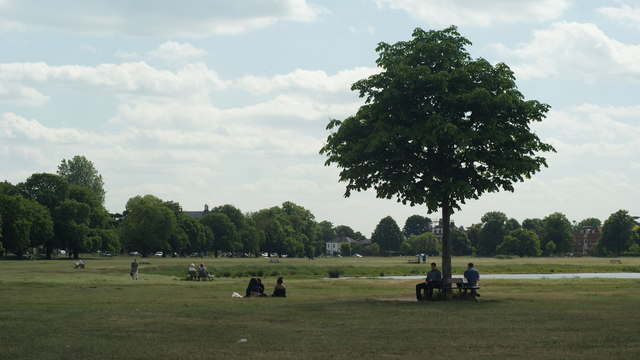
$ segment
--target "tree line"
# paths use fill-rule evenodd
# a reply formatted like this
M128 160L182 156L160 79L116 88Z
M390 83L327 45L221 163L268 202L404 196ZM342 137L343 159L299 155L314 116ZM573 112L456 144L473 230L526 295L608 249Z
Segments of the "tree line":
M256 256L260 253L286 254L290 256L317 256L325 253L325 243L337 237L347 237L359 242L342 244L341 254L386 255L423 253L435 256L442 251L442 242L434 232L434 222L426 216L414 215L407 218L401 230L392 217L388 216L380 220L369 242L363 234L346 225L335 226L329 221L317 221L311 211L297 204L287 201L278 206L246 213L229 204L214 207L197 219L187 214L178 202L163 200L152 195L136 196L128 200L122 214L109 214L104 205L105 194L103 179L91 162L82 155L62 161L56 174L35 173L20 184L0 183L0 251L11 252L20 256L35 248L42 248L49 259L55 250L64 249L75 257L81 253L98 251L119 252L126 250L148 254L159 251L169 254L247 254ZM450 241L452 254L458 256L468 255L489 256L499 255L540 256L572 252L573 232L585 226L602 226L600 219L589 218L572 225L564 214L554 213L542 219L526 219L521 223L498 211L485 213L480 222L467 228L451 226ZM602 227L602 237L593 254L617 254L628 252L640 253L640 228L633 217L624 209L609 216Z
M549 256L572 253L575 240L574 234L586 226L601 227L601 238L591 250L590 255L610 255L631 254L640 255L640 225L637 221L638 217L631 216L627 210L620 210L611 215L603 224L598 218L588 218L574 224L570 222L564 214L557 212L551 214L542 219L536 218L525 219L521 223L499 211L489 212L482 216L481 221L466 228L451 226L450 242L452 254L456 256L474 255L487 257L499 255L532 256ZM438 255L442 249L442 241L434 234L432 220L417 214L407 219L402 230L390 216L382 219L373 233L371 240L379 245L384 254L396 253L407 255L422 253L430 255Z

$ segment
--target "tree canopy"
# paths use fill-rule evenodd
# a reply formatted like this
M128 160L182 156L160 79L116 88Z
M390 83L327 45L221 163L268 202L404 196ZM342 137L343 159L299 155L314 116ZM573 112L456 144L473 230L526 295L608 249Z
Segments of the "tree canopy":
M105 194L103 178L102 177L95 168L92 162L83 156L75 156L70 160L63 159L58 168L57 174L66 180L69 184L76 185L81 185L90 189L98 198L103 205L105 198Z
M513 72L503 63L492 65L483 58L473 59L464 48L472 43L459 34L455 26L440 31L415 29L412 40L391 44L380 42L375 50L380 54L376 62L381 72L356 82L350 87L366 100L354 115L342 120L332 119L326 128L332 131L319 153L327 155L326 165L335 164L340 169L339 180L347 183L345 195L373 188L379 198L395 198L404 204L425 205L430 213L441 209L443 224L443 274L446 279L451 275L449 228L451 213L468 199L476 199L484 193L502 190L513 191L513 184L533 175L546 165L546 159L539 154L554 150L552 146L544 143L531 130L529 124L543 120L550 106L534 100L526 100L517 88Z
M631 246L636 235L634 231L635 222L633 217L629 215L628 210L619 210L611 215L604 223L601 238L598 243L598 249L601 254L609 254L618 255L622 252L627 250Z

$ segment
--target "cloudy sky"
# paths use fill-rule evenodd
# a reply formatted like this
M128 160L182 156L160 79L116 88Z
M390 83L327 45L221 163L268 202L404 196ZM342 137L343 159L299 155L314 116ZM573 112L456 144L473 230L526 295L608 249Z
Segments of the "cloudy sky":
M337 182L338 168L323 166L324 158L318 152L328 134L324 127L331 118L344 119L363 103L349 88L352 83L376 72L376 43L409 40L413 28L442 29L453 24L474 44L468 49L472 56L508 64L515 72L519 89L527 97L552 105L546 120L533 128L543 140L554 145L558 152L548 156L549 168L516 187L516 191L484 195L480 200L468 202L453 218L459 226L477 223L487 211L501 211L518 220L561 212L575 222L591 216L603 219L621 208L640 216L640 1L630 0L331 0L181 1L159 0L0 0L0 179L16 184L36 172L55 172L61 160L84 154L104 177L107 207L111 212L121 212L131 196L150 194L179 203L187 210L232 203L246 213L292 201L310 210L318 220L347 225L369 236L381 218L391 215L401 227L411 214L427 215L424 208L404 206L393 201L377 199L372 191L343 197L345 184Z

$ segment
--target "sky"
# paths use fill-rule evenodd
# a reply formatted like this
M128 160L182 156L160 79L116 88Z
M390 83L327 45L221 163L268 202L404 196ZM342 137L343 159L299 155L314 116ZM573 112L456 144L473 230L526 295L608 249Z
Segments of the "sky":
M428 214L425 207L403 205L394 200L378 199L372 190L344 197L345 183L338 182L338 168L324 165L326 158L318 153L328 135L327 122L353 115L364 102L350 88L351 84L380 71L375 65L377 44L410 40L413 29L440 30L453 25L474 44L466 48L472 57L508 65L515 73L517 86L527 100L537 100L552 106L545 120L531 129L558 152L546 155L549 167L507 192L491 193L466 203L452 217L457 226L478 223L487 211L500 211L519 221L562 212L572 222L595 216L603 221L620 208L640 216L640 1L634 0L327 0L172 1L168 0L0 0L0 179L16 184L39 172L55 173L62 160L81 155L92 161L105 182L107 210L121 213L130 197L148 194L180 203L186 211L231 204L248 213L291 201L311 211L317 220L349 226L369 237L381 219L391 215L401 228L409 215L419 214L438 221L439 213Z

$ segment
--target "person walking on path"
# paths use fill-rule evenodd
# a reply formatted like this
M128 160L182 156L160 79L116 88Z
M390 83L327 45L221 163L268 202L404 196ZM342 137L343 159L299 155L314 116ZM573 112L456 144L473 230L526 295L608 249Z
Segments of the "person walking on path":
M133 280L138 280L138 269L139 265L137 261L138 260L134 258L133 262L131 263L131 267L130 274Z

